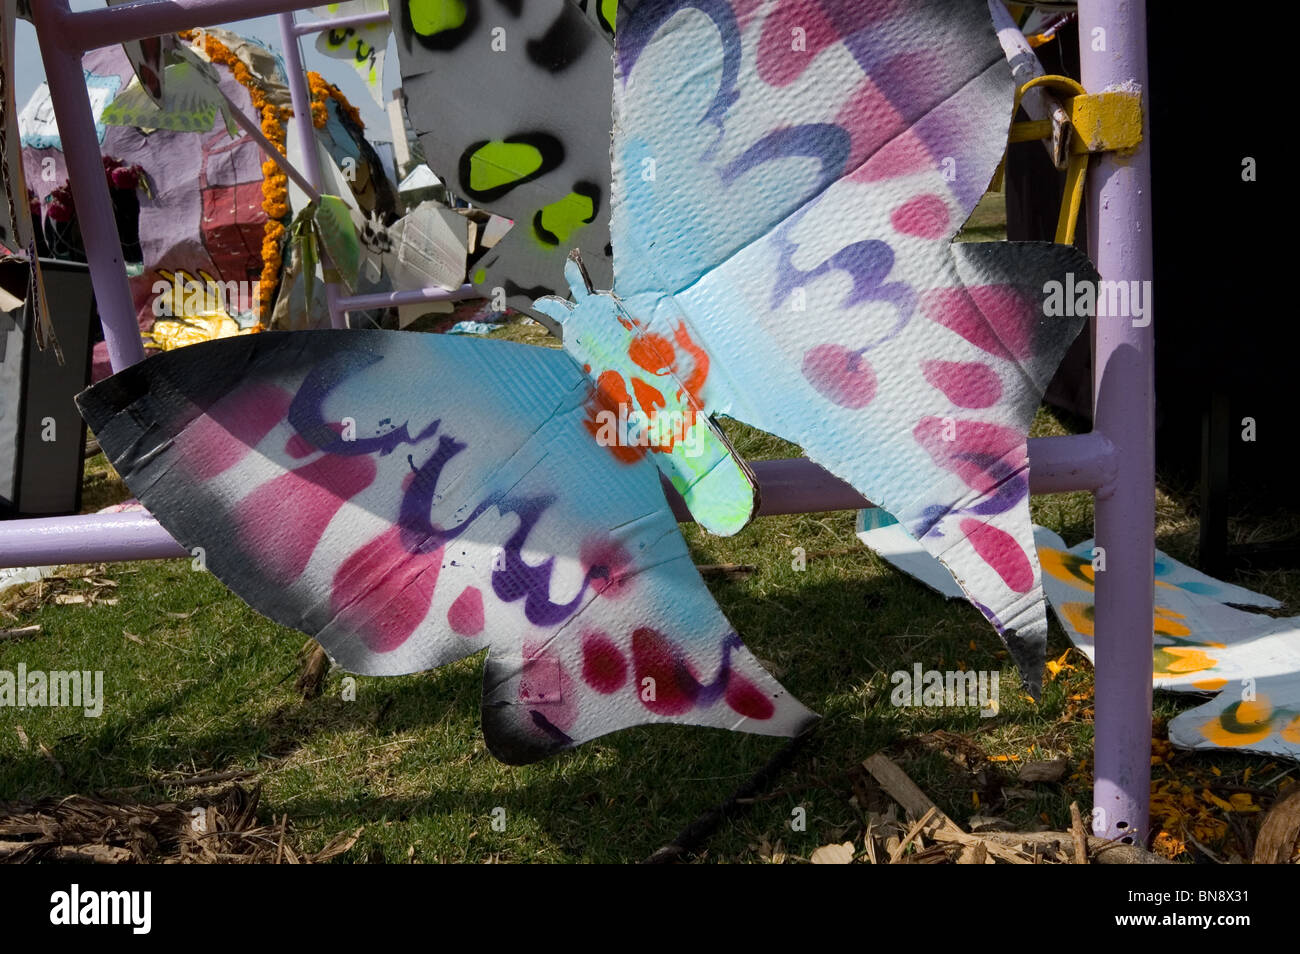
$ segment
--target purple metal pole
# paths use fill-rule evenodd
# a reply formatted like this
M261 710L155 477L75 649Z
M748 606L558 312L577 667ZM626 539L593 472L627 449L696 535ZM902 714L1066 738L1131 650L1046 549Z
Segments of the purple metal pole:
M80 60L80 52L67 45L59 27L60 17L68 14L67 0L44 0L31 6L76 208L78 220L111 366L117 372L145 357L135 310L121 252L121 245Z
M130 40L221 24L243 19L283 13L316 5L321 0L161 0L69 13L65 0L35 0L33 8L45 6L58 7L53 15L63 43L83 51L122 43Z
M310 35L333 30L378 25L390 22L390 14L386 12L371 12L335 18L306 21L294 24L294 32L299 36Z
M315 186L300 173L262 132L259 124L246 115L224 92L222 96L228 107L232 118L237 125L258 144L264 155L271 160L313 200L319 201L320 195Z
M1144 843L1149 835L1150 758L1153 656L1154 466L1154 384L1152 327L1149 309L1140 326L1132 318L1095 318L1094 427L1115 446L1116 479L1096 494L1096 544L1106 552L1106 571L1097 573L1095 619L1095 688L1096 692L1094 830L1098 835ZM1132 154L1104 153L1096 160L1088 178L1090 251L1101 276L1107 280L1148 281L1152 278L1149 116L1144 116L1143 142ZM1145 0L1082 0L1079 12L1082 83L1093 94L1121 86L1147 91Z
M323 179L311 111L305 73L301 57L298 35L295 31L295 21L292 13L283 13L278 17L284 53L286 71L293 111L295 115L305 174L315 190L319 190ZM347 328L347 313L340 305L341 292L337 284L325 282L326 300L333 328Z
M33 566L184 557L190 555L146 512L120 513L29 519L0 523L4 547L0 562L3 567Z
M187 555L149 514L97 514L0 522L0 567L176 557ZM806 458L751 462L760 486L760 516L867 508L875 506L849 485ZM1104 484L1111 470L1109 447L1096 433L1076 436L1030 439L1031 489L1037 493L1097 488ZM694 520L681 497L664 478L665 495L677 519L686 523Z
M478 297L478 293L471 284L465 284L456 289L448 289L432 286L420 289L347 296L341 297L338 301L339 307L346 311L356 311L437 301L455 301Z

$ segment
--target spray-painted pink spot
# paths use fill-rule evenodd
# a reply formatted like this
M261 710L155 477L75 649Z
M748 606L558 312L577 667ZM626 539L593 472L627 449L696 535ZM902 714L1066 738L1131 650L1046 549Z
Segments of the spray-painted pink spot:
M580 549L580 559L585 573L591 574L590 585L595 592L605 598L617 600L629 594L633 588L632 560L625 548L617 542L602 538L585 540Z
M262 484L236 506L234 515L239 543L257 562L262 573L280 585L291 583L302 573L327 526L344 503L371 484L376 474L376 465L368 457L342 457L326 455L321 458Z
M967 518L961 521L960 526L963 534L969 539L980 558L995 570L1009 588L1018 593L1028 592L1033 586L1034 579L1032 567L1027 556L1014 538L1004 531L975 519Z
M926 292L922 298L923 308L930 319L955 332L980 349L999 357L1009 356L1022 361L1032 357L1034 352L1034 332L1038 317L1037 310L1017 289L1009 285L988 285L969 288L943 288Z
M967 485L983 494L992 493L1012 475L1023 469L1026 454L1024 437L1016 430L979 421L956 421L947 418L930 416L922 419L913 430L914 438L930 455L937 465L957 474Z
M633 632L632 647L636 690L644 706L659 715L668 716L683 714L693 707L694 699L677 677L682 654L678 647L654 630L642 626ZM651 693L644 680L648 678L653 680Z
M834 404L851 409L859 409L870 403L876 392L876 376L869 363L858 353L842 346L831 344L823 344L810 349L805 355L802 368L804 376L819 393Z
M331 595L331 608L339 625L357 634L370 649L376 652L387 652L401 646L415 631L428 614L442 562L443 547L429 553L412 554L402 544L400 527L393 527L373 539L348 557L335 574Z
M599 693L608 694L615 692L625 684L627 676L627 663L621 651L604 633L594 631L584 634L582 643L583 655L583 664L582 675L585 682Z
M903 133L906 127L906 121L880 89L869 79L865 79L844 103L833 121L850 135L851 142L849 158L844 168L856 169L873 154L884 147L895 137Z
M921 365L925 378L930 384L944 393L953 404L959 407L977 409L990 407L996 403L1002 392L1001 380L992 368L981 362L955 362L935 360L924 360Z
M765 21L757 52L757 72L764 82L777 87L784 86L796 80L812 62L817 54L840 39L839 30L825 17L822 4L816 0L790 0L775 9Z
M891 214L891 223L894 229L901 233L927 239L938 239L948 237L950 220L948 207L938 195L926 194L914 198L895 208Z
M876 182L933 168L934 162L928 148L913 129L902 133L878 150L858 170L848 177L851 181L867 183Z
M311 455L317 449L300 434L295 433L286 441L285 451L288 455L296 459L300 459Z
M484 607L481 591L476 587L468 586L456 597L447 612L448 623L452 630L458 634L467 637L479 634L484 629Z
M208 480L236 465L260 443L275 426L286 418L292 398L287 391L268 383L251 383L240 387L216 402L186 427L175 439L176 455L182 467L197 480Z
M744 677L733 671L729 677L725 694L726 703L740 715L757 720L765 720L771 718L775 710L775 706L769 697Z

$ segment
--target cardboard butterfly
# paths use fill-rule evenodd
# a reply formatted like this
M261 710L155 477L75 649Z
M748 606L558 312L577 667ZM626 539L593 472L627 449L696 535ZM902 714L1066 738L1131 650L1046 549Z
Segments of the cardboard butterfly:
M965 3L711 3L642 3L622 18L617 59L613 221L616 296L593 291L577 258L566 267L576 300L537 302L564 325L566 353L505 343L392 332L294 332L212 342L149 359L82 395L83 412L127 484L184 546L204 546L209 568L262 613L317 637L345 669L378 675L420 671L489 648L482 695L485 738L499 758L522 763L632 724L675 721L784 736L801 732L814 717L756 663L703 587L665 502L655 464L660 464L709 528L734 532L754 511L754 486L708 417L725 412L792 439L895 513L907 528L947 561L1000 625L1023 667L1033 656L1043 612L1026 506L1024 435L1040 391L1079 323L1048 323L1033 304L1044 279L1068 268L1090 272L1076 252L1045 246L952 246L950 238L992 176L1011 117L1013 86L986 14Z

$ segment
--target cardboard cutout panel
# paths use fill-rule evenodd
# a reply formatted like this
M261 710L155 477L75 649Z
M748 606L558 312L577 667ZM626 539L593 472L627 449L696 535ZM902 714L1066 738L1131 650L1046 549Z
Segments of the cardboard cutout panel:
M1250 685L1225 690L1205 704L1180 714L1169 723L1169 738L1177 747L1197 750L1230 749L1300 760L1300 674L1250 680ZM1300 626L1292 630L1293 638L1300 638Z
M1235 609L1224 601L1259 606L1277 606L1276 600L1209 578L1157 552L1154 616L1154 687L1179 692L1214 692L1245 679L1255 680L1300 674L1300 641L1296 635L1297 618L1281 619ZM1048 597L1057 616L1074 645L1092 659L1094 655L1095 570L1092 540L1067 549L1058 536L1039 526L1035 529Z
M316 49L324 55L349 62L359 75L371 96L382 109L385 105L385 91L383 87L384 59L391 29L386 21L376 25L347 27L323 30L316 38ZM387 12L387 0L347 0L347 2L332 3L311 8L311 13L318 18L329 19L353 16L368 13Z
M515 221L513 230L477 264L470 278L485 298L501 287L511 308L531 313L534 298L564 291L563 268L568 251L578 246L595 285L609 288L610 106L612 87L613 3L596 0L581 5L565 0L531 0L527 3L503 3L496 0L392 0L406 110L432 169L460 197Z

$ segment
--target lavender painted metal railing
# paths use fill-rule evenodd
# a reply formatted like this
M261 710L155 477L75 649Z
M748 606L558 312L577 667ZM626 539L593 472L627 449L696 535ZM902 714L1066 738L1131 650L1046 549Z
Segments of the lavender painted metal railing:
M1095 736L1094 831L1099 835L1145 841L1149 826L1151 712L1152 708L1155 496L1153 328L1149 311L1141 326L1125 318L1094 319L1094 428L1115 447L1116 478L1096 495L1095 541L1107 554L1107 571L1097 574L1095 613ZM1088 182L1090 254L1103 279L1144 282L1153 279L1149 111L1144 109L1143 141L1132 154L1105 153L1094 159ZM1148 90L1146 0L1083 0L1079 13L1082 84L1095 93L1120 86Z
M1030 441L1031 490L1036 493L1088 490L1095 492L1097 541L1107 552L1108 572L1098 574L1096 588L1096 714L1094 830L1098 835L1144 841L1148 832L1150 718L1151 714L1154 505L1152 328L1125 320L1095 322L1094 433ZM72 13L66 0L39 0L33 11L55 114L58 121L111 364L116 372L144 357L79 60L84 51L134 39L262 15L279 14L295 114L310 117L297 37L331 26L326 20L298 26L291 14L319 0L164 0ZM11 521L0 525L0 566L186 556L149 515L136 513ZM1106 155L1095 161L1089 185L1089 218L1093 258L1102 276L1113 281L1151 279L1149 128L1139 149L1125 156ZM1096 29L1104 30L1105 51L1082 50L1084 87L1096 91L1127 83L1146 89L1145 0L1081 0L1080 33L1090 45ZM859 508L867 504L854 490L806 460L755 462L762 495L761 514ZM343 297L336 288L326 288L333 322L345 321L345 309L377 306L370 296ZM318 188L322 177L309 123L302 125L307 180ZM462 290L426 289L388 294L385 304L459 295ZM689 517L679 498L668 495L679 518Z
M279 25L284 52L285 65L306 177L315 193L319 191L323 178L310 105L310 96L306 83L299 42L292 11L279 16ZM332 327L347 328L347 312L338 304L343 293L335 282L324 282L326 300Z
M389 23L389 13L363 13L348 16L308 21L294 24L293 31L297 36L314 35L325 31L377 25L384 23Z
M478 297L478 293L471 284L465 284L455 289L445 289L434 286L413 290L353 295L340 298L338 304L344 310L361 310L440 301L455 301Z
M89 562L187 556L187 552L147 513L135 513L129 521L120 514L94 514L24 520L1 526L5 547L0 566L48 565L73 560ZM869 508L875 506L852 487L807 458L749 462L760 486L759 516ZM1031 492L1039 493L1105 487L1111 472L1111 456L1101 437L1091 434L1072 437L1031 439ZM666 478L661 477L665 495L678 521L695 521L683 499ZM113 557L112 540L127 523L131 546ZM149 556L142 555L141 548L149 548Z

